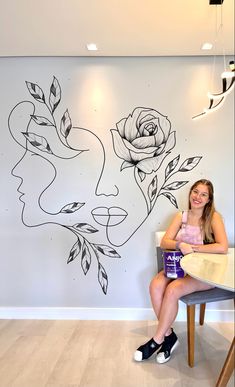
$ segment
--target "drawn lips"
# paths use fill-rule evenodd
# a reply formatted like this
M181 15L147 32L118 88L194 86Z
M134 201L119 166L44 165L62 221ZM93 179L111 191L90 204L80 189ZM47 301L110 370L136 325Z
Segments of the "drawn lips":
M115 226L123 222L128 214L127 213L126 211L119 207L109 207L111 208L103 207L98 207L94 209L93 209L91 213L93 217L96 222L97 223L103 226L109 226L107 227Z
M24 201L22 199L23 196L25 196L25 193L20 190L20 188L22 184L23 183L21 183L18 188L17 191L19 194L19 200L23 202L24 204Z

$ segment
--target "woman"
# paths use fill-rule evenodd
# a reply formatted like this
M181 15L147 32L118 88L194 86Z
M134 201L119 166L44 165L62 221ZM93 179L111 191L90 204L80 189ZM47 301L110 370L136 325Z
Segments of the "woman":
M194 183L190 190L189 195L188 211L177 213L166 232L162 240L161 245L161 249L180 250L185 255L192 252L217 253L223 254L227 252L228 244L226 233L222 218L219 213L215 211L214 202L214 192L212 183L207 180L203 179ZM159 363L164 363L170 360L171 354L178 344L178 339L175 333L171 327L177 315L179 298L193 292L206 290L213 287L187 275L183 278L173 280L166 277L162 270L152 280L150 286L150 291L151 299L154 311L158 319L158 324L155 335L146 343L140 346L136 351L133 358L137 361L145 360L157 352L156 361Z

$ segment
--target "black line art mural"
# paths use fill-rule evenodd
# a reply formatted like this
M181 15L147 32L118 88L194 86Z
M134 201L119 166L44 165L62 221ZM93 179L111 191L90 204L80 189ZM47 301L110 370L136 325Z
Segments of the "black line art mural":
M82 137L89 137L86 142L96 141L103 152L103 146L96 135L87 129L73 128L71 119L67 109L62 117L58 128L54 113L61 100L61 88L55 76L49 91L49 105L43 91L37 84L26 82L27 87L31 95L39 104L43 105L46 114L42 116L35 113L36 109L34 103L27 101L21 102L14 107L10 113L8 121L8 126L12 137L25 151L22 157L12 169L12 175L22 180L17 191L21 194L19 199L23 204L21 218L24 225L30 227L34 227L53 223L61 226L71 231L76 236L76 241L70 252L66 263L70 263L76 259L80 259L82 271L86 275L90 268L93 256L97 259L98 280L103 292L107 294L108 282L108 276L104 267L101 262L102 256L113 258L120 258L119 254L111 247L104 244L93 243L86 237L100 231L90 224L83 221L78 214L86 202L74 200L59 207L60 197L49 199L50 203L55 202L56 211L48 210L45 197L48 190L59 180L60 190L66 190L66 172L75 166L74 160L80 158L86 153L90 153L89 149L84 149L72 147L69 143L69 137L74 133L75 138L78 132L79 143L82 143ZM84 185L81 181L77 190L81 190ZM64 166L62 176L58 176L62 169L61 162ZM70 183L68 188L71 192L74 188ZM81 171L83 166L81 162L79 166ZM83 198L88 197L83 191ZM87 163L91 156L83 162ZM74 187L76 182L72 181ZM48 176L51 176L48 183Z
M176 131L172 131L170 120L156 110L148 107L137 107L126 117L117 122L115 129L108 129L105 135L110 137L111 148L107 150L101 138L101 134L86 128L74 126L68 109L62 110L61 100L62 92L58 79L54 76L47 95L38 84L25 81L31 100L24 100L15 105L8 116L8 125L11 136L23 150L23 154L10 173L21 181L18 187L19 199L23 205L21 216L22 223L28 227L36 227L51 224L59 225L73 234L76 240L67 256L67 263L79 262L85 276L96 262L98 282L104 294L107 294L108 284L108 276L103 263L105 259L122 258L116 248L125 245L151 214L159 197L166 197L174 207L179 208L173 192L187 184L188 180L174 179L177 173L190 171L198 165L203 156L193 156L180 162L181 154L169 161L163 170L163 163L176 145ZM104 190L105 173L110 164L107 157L107 153L111 154L112 161L118 164L118 170L113 171L113 163L111 174L114 182L111 190Z
M177 201L172 192L179 189L189 182L185 180L178 180L172 181L173 176L179 172L187 172L195 168L200 161L202 157L198 156L188 158L178 167L180 159L180 155L171 160L166 167L162 182L160 182L161 173L158 173L165 158L167 158L176 144L176 132L171 130L171 124L168 118L164 116L154 109L142 107L138 107L127 117L120 120L116 125L116 129L111 129L114 150L117 156L123 161L120 169L123 174L128 168L133 171L135 183L141 192L146 205L146 213L143 219L137 227L125 241L119 244L114 243L111 235L113 226L118 224L124 221L128 214L123 208L117 207L108 208L104 207L95 208L92 213L94 218L97 223L106 227L106 233L108 241L113 245L118 247L126 243L146 220L153 210L158 198L162 196L166 197L177 209L178 207ZM116 219L116 223L113 223L113 219Z

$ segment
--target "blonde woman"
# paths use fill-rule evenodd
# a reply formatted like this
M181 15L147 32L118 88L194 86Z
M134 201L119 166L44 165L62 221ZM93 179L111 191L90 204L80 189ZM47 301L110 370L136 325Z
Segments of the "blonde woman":
M224 225L221 215L215 210L214 201L214 191L212 183L204 178L192 184L189 194L188 211L180 212L175 215L162 240L161 245L161 249L180 250L185 255L192 252L221 253L226 253L228 248L228 242ZM155 353L157 354L156 359L157 363L164 363L170 360L171 355L178 344L178 340L177 336L173 330L172 325L178 313L178 302L179 298L192 292L206 290L213 287L187 275L183 278L179 278L173 280L166 277L162 270L153 279L150 284L150 292L153 308L158 320L158 323L155 335L146 343L142 345L135 351L134 358L137 361L142 361L148 359Z

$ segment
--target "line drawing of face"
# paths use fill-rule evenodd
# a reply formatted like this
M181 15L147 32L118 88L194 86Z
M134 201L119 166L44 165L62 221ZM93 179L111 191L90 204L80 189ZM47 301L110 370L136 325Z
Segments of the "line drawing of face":
M20 183L18 190L21 195L19 200L24 204L22 214L22 221L27 226L36 226L48 221L69 225L68 216L68 213L60 210L70 203L78 203L77 207L73 206L73 210L68 208L70 214L70 218L77 215L76 211L82 208L85 204L83 200L87 197L87 192L95 191L95 183L99 178L101 170L103 166L103 150L97 138L89 130L78 128L71 128L68 141L72 141L74 148L67 148L58 141L58 137L55 131L48 132L48 128L38 126L31 118L34 114L34 106L29 102L22 102L15 107L10 114L9 119L9 126L11 134L15 140L25 149L24 154L13 169L12 174L20 179ZM99 156L95 168L90 169L92 175L85 180L83 176L88 174L87 164L92 164L91 155L94 151ZM44 140L50 147L50 152L46 152L40 149L39 139L42 144ZM27 133L35 135L35 142L32 143L25 137ZM78 171L75 177L70 171ZM82 151L74 146L83 147ZM80 203L82 207L78 208Z
M137 230L142 221L145 216L145 204L142 196L138 189L136 189L135 180L128 170L126 173L121 173L120 168L120 160L115 157L112 146L112 140L110 135L110 141L109 152L106 151L106 154L104 168L97 185L96 195L97 197L97 202L94 206L91 211L94 220L97 224L105 229L107 238L111 244L117 247L125 244Z
M179 189L189 182L187 180L168 182L176 173L190 171L199 163L202 157L198 156L187 159L178 167L180 155L171 160L165 170L164 178L162 179L162 174L158 172L165 158L167 158L176 144L176 132L171 130L171 124L168 118L152 108L140 107L136 107L128 116L123 118L116 124L116 128L111 130L113 148L115 153L119 160L119 165L116 169L116 173L109 173L109 176L118 176L118 185L114 185L118 190L116 195L111 206L98 206L92 210L92 214L95 221L106 229L106 235L109 243L117 247L121 246L127 242L144 223L153 210L158 198L162 195L168 199L178 209L176 198L171 192ZM104 167L109 167L110 163L106 163ZM102 176L100 182L102 182Z
M107 295L108 281L108 276L102 263L102 257L120 258L118 252L110 246L91 242L90 236L100 231L87 221L87 211L85 207L90 200L88 192L95 194L97 183L103 170L105 157L104 148L98 137L88 129L73 127L68 110L63 114L59 126L55 120L54 111L60 102L61 96L60 86L55 76L50 89L49 103L47 103L43 90L36 84L25 82L33 99L42 104L46 114L41 108L43 116L36 114L35 104L30 101L23 101L19 103L11 110L8 120L8 126L11 136L24 151L23 155L11 171L12 175L19 179L19 185L17 190L20 194L19 199L23 205L21 218L24 225L30 227L35 227L51 223L62 226L71 231L76 236L76 241L70 251L67 264L79 259L85 276L90 268L93 259L97 260L97 277L103 293ZM88 164L90 168L90 175L88 175ZM96 158L91 156L95 154Z
M18 190L20 195L19 200L23 203L22 222L30 228L50 223L60 225L73 232L77 240L71 249L67 263L80 259L83 272L87 274L94 256L97 260L98 272L97 277L102 290L106 295L108 284L108 276L101 261L103 256L114 258L121 258L114 247L119 247L128 242L152 212L159 197L163 195L178 209L177 200L172 192L184 186L188 181L172 180L173 176L179 172L189 172L201 161L201 156L190 157L180 164L180 155L169 161L164 174L158 172L165 158L169 156L176 143L176 132L171 130L171 124L168 118L154 109L145 107L137 107L127 116L118 121L115 129L104 132L105 138L101 138L101 133L97 134L92 130L73 126L68 108L63 114L59 122L56 118L55 111L61 101L61 89L58 80L54 77L50 89L48 102L42 89L36 83L26 82L28 90L34 102L22 101L15 106L9 114L8 125L11 136L24 150L23 155L12 170L12 175L20 179ZM92 243L88 237L104 229L109 245Z

